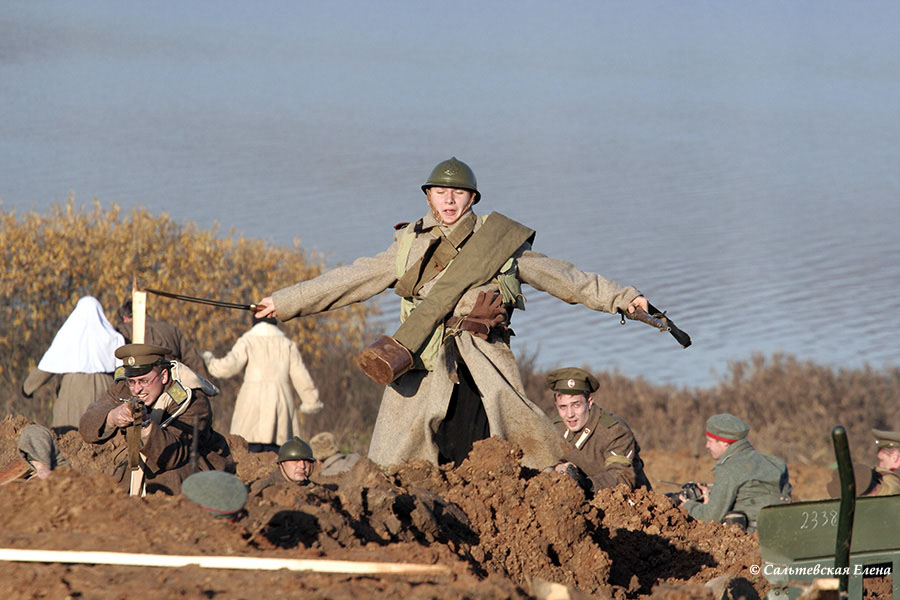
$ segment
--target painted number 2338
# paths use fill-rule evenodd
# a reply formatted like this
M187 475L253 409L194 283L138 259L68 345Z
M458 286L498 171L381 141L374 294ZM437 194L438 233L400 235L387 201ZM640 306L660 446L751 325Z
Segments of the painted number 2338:
M837 523L838 512L833 510L831 511L802 511L803 519L800 529L815 529L819 527L824 527L828 526L835 527Z

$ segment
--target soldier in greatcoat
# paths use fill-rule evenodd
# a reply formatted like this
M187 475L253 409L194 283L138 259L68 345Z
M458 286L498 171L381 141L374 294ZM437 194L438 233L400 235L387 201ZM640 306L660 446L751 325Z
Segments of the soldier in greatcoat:
M651 488L644 472L639 446L631 429L624 420L604 410L595 403L592 395L600 385L594 376L580 368L562 368L549 373L546 379L547 385L554 394L555 405L559 416L554 423L568 445L568 450L555 468L558 472L570 474L590 492L624 483L633 489L639 487Z
M423 186L429 212L418 221L397 227L391 247L374 257L365 257L274 293L258 302L259 316L276 316L282 320L314 314L364 301L392 287L401 298L401 326L393 336L383 336L360 355L360 365L373 379L387 384L372 436L368 457L384 467L413 459L460 464L476 441L494 435L511 441L523 449L523 465L535 468L553 467L566 449L548 417L525 394L515 359L509 347L509 318L515 308L524 308L523 282L571 303L606 312L647 310L648 302L634 287L625 287L596 274L582 272L569 263L530 250L534 231L496 212L481 218L472 209L481 200L473 171L455 157L437 164Z
M216 387L197 375L181 362L167 360L172 349L145 344L127 344L117 349L115 355L124 361L124 379L115 384L89 407L81 419L79 430L86 443L113 444L117 463L113 474L126 489L130 485L126 428L134 423L135 417L128 400L133 397L138 399L144 416L140 436L140 465L145 481L146 493L160 492L174 496L181 492L181 482L195 470L222 470L234 473L235 465L225 438L212 428L213 416L208 396L217 393ZM196 457L192 457L192 449L196 449Z

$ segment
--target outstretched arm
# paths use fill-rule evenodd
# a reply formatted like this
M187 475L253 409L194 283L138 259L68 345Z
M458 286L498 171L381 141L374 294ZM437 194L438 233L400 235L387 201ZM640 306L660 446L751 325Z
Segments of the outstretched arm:
M594 310L614 313L619 309L633 312L635 305L647 310L647 300L633 287L623 286L598 274L581 271L569 262L559 259L550 258L542 254L526 249L518 257L520 280L541 291L546 292L570 304L582 304Z

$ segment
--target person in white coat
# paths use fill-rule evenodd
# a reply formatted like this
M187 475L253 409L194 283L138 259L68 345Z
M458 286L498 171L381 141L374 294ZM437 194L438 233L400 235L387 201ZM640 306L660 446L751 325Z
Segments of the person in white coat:
M208 350L202 355L212 376L222 378L234 376L246 367L243 382L237 397L231 425L230 434L241 436L247 441L251 452L275 451L288 440L299 434L299 424L291 384L301 399L300 411L311 415L322 409L323 405L319 398L318 391L304 364L297 345L282 332L275 319L254 320L254 325L240 337L226 357L216 358Z

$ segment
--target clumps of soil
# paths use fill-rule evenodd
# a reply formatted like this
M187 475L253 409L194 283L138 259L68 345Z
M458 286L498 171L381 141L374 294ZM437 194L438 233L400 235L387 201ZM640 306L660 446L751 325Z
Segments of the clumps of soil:
M416 461L386 471L364 458L347 473L303 486L276 484L250 496L243 519L233 523L209 515L184 497L130 497L107 475L114 467L103 446L86 445L75 430L57 436L57 443L74 468L54 472L48 480L17 481L0 488L0 546L8 548L285 557L440 564L450 568L446 575L341 575L313 573L154 568L8 563L0 594L8 598L70 597L121 598L150 594L156 597L244 598L250 596L332 598L391 597L464 598L531 598L547 585L565 585L571 598L713 597L704 584L720 575L745 580L760 597L768 590L766 579L749 574L749 565L760 563L757 538L734 527L693 521L663 495L654 491L602 490L590 499L569 476L526 469L520 465L521 449L495 437L478 443L460 467L440 467ZM229 437L239 478L248 484L266 477L276 466L274 453L250 454L242 438ZM0 420L0 467L15 457L17 434L28 421L19 416Z

